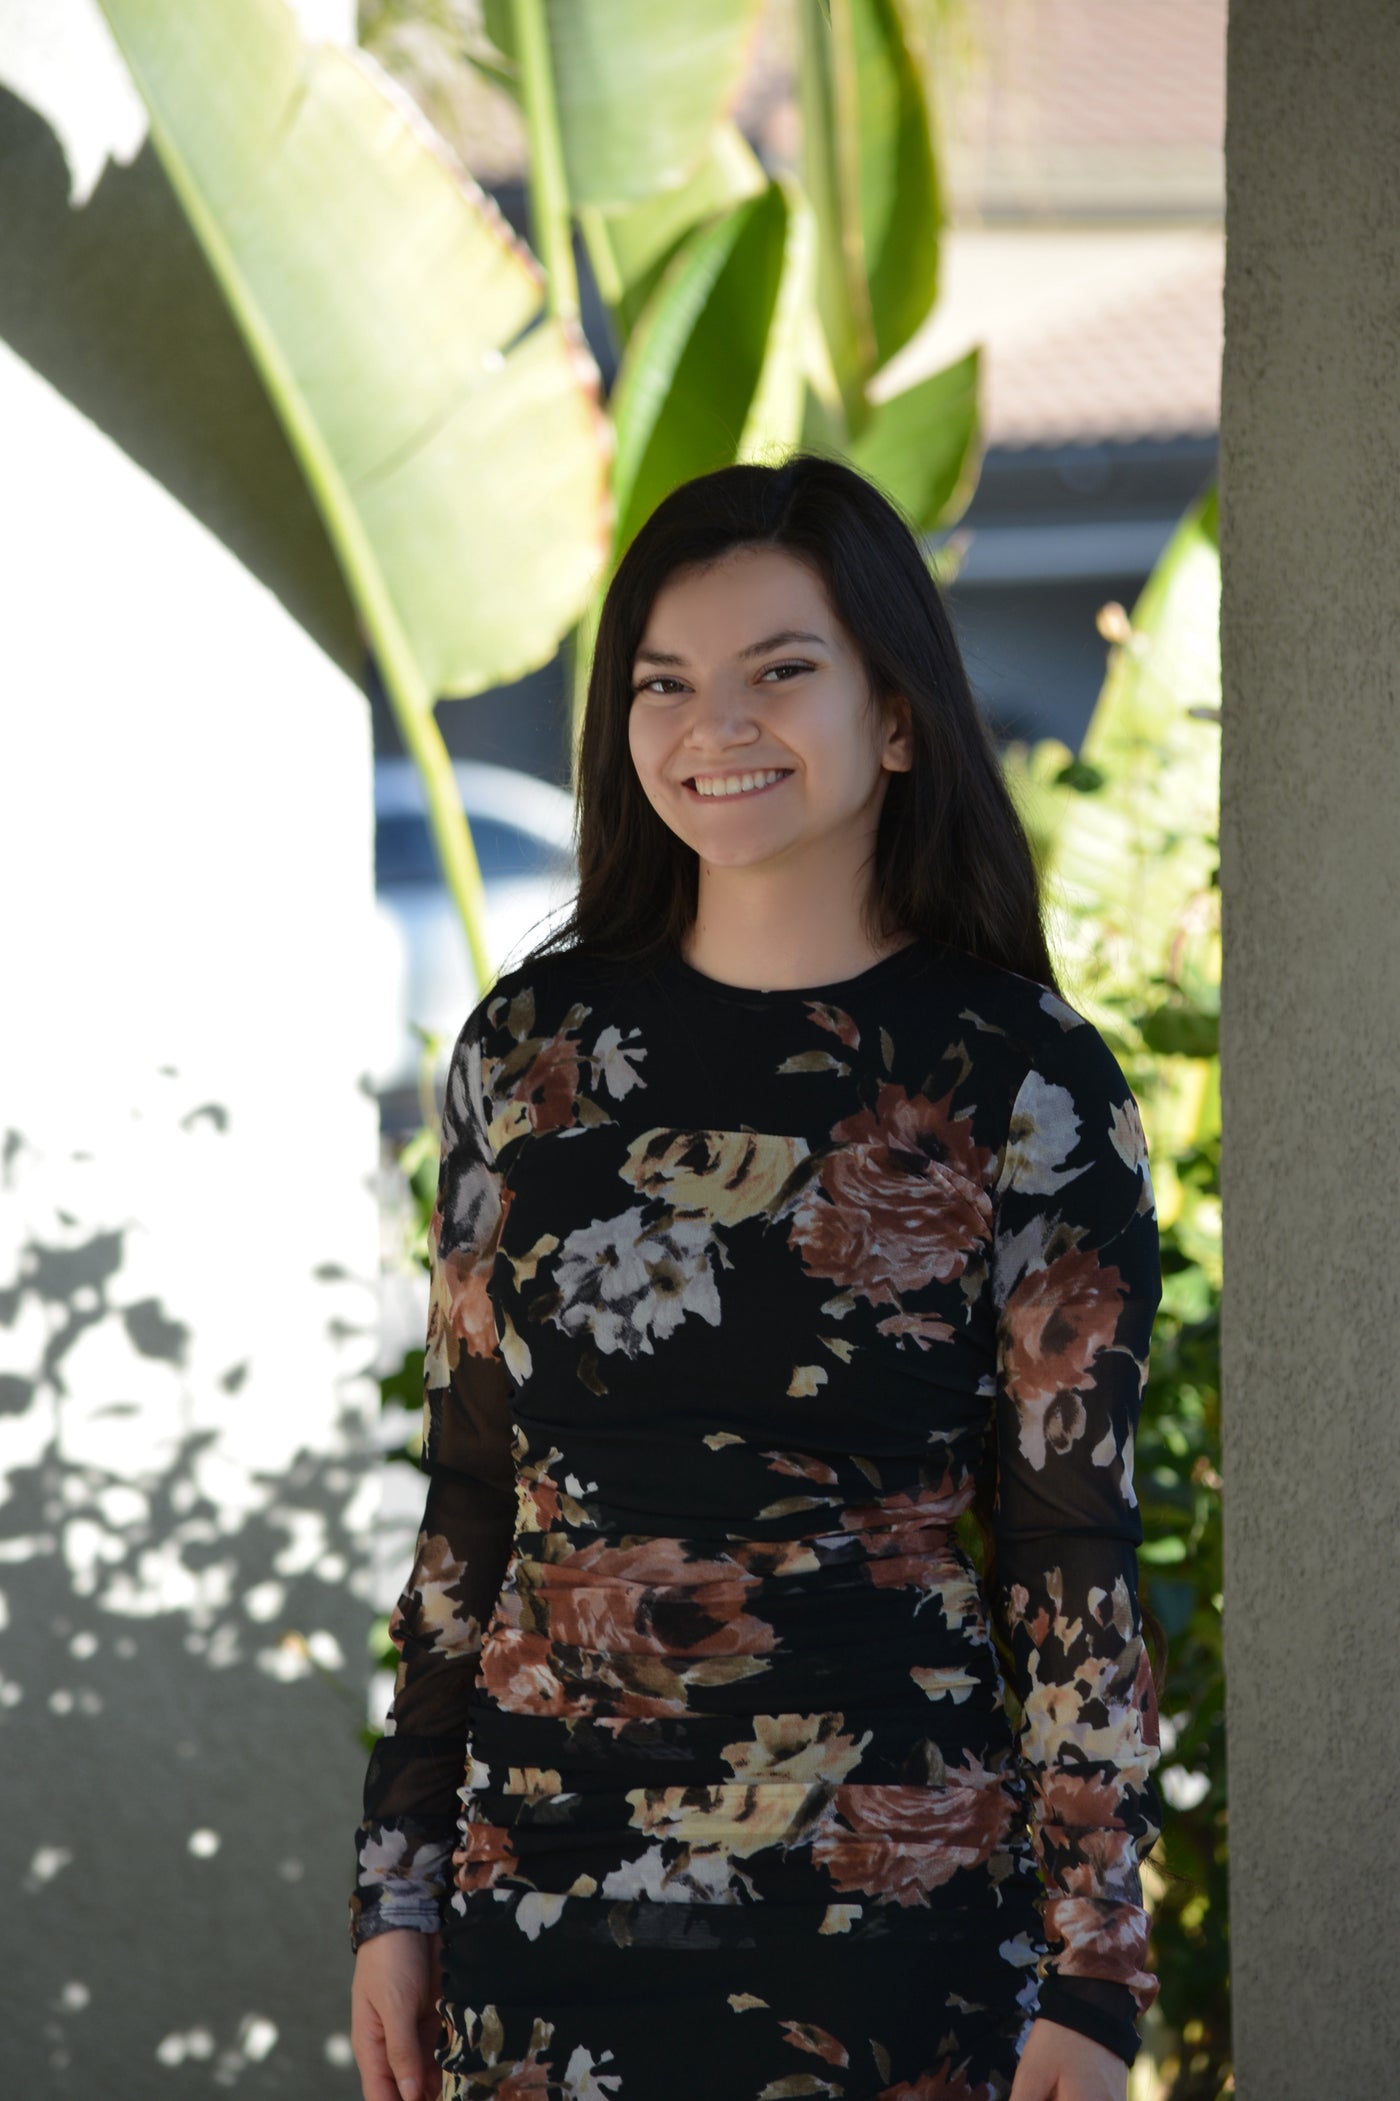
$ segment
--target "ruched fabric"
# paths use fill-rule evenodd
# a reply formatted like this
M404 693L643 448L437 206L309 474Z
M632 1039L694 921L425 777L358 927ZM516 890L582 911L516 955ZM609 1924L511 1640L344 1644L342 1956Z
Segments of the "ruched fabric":
M1137 1609L1132 1439L1160 1280L1149 1174L1135 1103L1103 1039L1052 993L949 950L916 943L843 985L764 995L714 984L675 959L645 980L569 955L508 976L471 1016L453 1052L444 1122L425 1398L427 1500L415 1566L394 1620L402 1661L390 1728L370 1760L353 1936L401 1927L444 1932L441 2060L447 2101L534 2094L552 2101L770 2101L812 2093L856 2101L1003 2101L1036 2008L1132 2059L1136 2017L1152 1998L1138 1865L1157 1832L1155 1708ZM996 1488L994 1571L980 1571L967 1520L980 1481Z

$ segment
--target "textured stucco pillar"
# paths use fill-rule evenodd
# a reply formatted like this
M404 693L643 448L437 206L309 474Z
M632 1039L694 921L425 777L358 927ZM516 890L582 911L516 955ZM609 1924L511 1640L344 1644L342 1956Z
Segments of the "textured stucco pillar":
M1235 2017L1240 2101L1300 2101L1400 2094L1400 1655L1395 1609L1400 1583L1400 787L1400 16L1394 0L1231 0L1228 74L1226 339L1222 413L1225 1314L1226 1616Z

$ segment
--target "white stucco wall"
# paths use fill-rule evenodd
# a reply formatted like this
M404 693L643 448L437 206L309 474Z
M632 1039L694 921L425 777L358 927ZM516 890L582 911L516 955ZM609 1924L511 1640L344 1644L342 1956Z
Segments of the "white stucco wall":
M371 754L366 700L224 544L0 341L0 426L6 433L0 564L6 587L0 780L3 1025L0 1041L0 1662L0 1972L6 1980L5 2085L23 2093L352 2095L342 1920L363 1753L366 1542L376 1491L362 1459L374 1341L376 1114L362 1080L370 1036L365 959L372 940Z

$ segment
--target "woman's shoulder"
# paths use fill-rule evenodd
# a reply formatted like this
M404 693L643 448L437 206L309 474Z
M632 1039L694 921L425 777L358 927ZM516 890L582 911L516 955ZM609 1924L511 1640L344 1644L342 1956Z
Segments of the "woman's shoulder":
M580 1002L592 1005L617 982L617 969L577 945L535 951L499 973L465 1019L459 1040L485 1040L503 1030L513 1038L551 1032L565 1021L571 1007Z
M1095 1022L1052 986L1005 966L939 941L920 942L920 969L915 973L914 986L944 1000L950 992L958 1002L958 1017L985 1039L1001 1041L1014 1067L1048 1076L1081 1073L1086 1079L1122 1085L1122 1075L1115 1054Z

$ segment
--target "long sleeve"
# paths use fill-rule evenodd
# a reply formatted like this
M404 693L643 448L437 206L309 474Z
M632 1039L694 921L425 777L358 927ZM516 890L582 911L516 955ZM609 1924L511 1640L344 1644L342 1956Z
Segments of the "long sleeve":
M1014 1660L1012 1686L1021 1710L1018 1749L1046 1898L1039 2010L1047 2018L1091 2036L1131 2063L1139 2046L1135 2018L1151 2004L1158 1986L1145 1965L1149 1920L1142 1903L1140 1864L1159 1833L1160 1805L1152 1770L1159 1756L1155 1691L1141 1629L1136 1551L1143 1534L1133 1483L1133 1445L1161 1281L1156 1215L1140 1115L1117 1062L1098 1032L1056 1001L1054 1013L1072 1025L1040 1050L1017 1095L998 1184L993 1289L998 1318L996 1564L993 1607Z
M499 1351L488 1285L507 1197L489 1144L478 1008L454 1046L447 1085L436 1205L429 1234L431 1285L425 1367L423 1467L430 1478L413 1567L390 1626L400 1657L388 1729L369 1759L357 1848L358 1876L351 1906L351 1944L395 1927L438 1931L449 1886L465 1751L466 1703L477 1672L482 1638L510 1555L516 1510L510 1381Z

